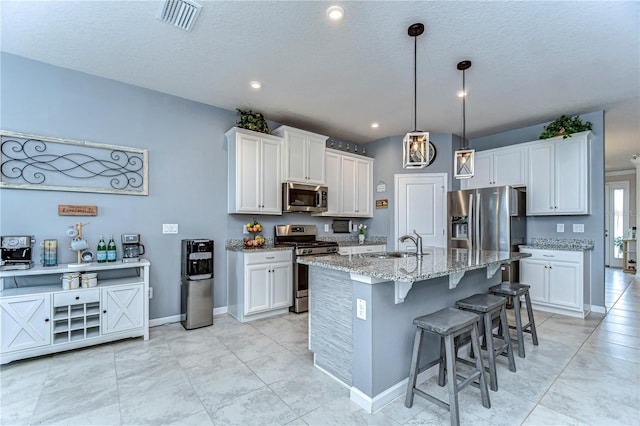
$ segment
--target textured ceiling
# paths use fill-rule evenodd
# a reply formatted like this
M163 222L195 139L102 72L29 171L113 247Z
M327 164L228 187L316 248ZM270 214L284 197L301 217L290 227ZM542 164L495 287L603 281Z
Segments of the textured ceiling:
M636 1L558 2L528 1L493 2L473 1L371 1L339 2L346 10L346 20L337 24L327 21L324 11L333 3L310 1L199 1L203 6L192 32L181 31L155 18L162 2L154 1L1 1L1 51L230 109L241 107L262 111L268 119L358 142L367 142L413 129L413 39L406 34L409 24L423 22L427 30L418 39L418 127L433 132L461 133L461 100L454 95L461 85L461 73L455 68L458 61L469 58L474 64L466 73L467 99L467 136L472 138L554 119L561 114L575 114L605 109L606 170L631 169L630 155L640 150L640 3ZM256 92L247 85L250 80L261 80L263 88ZM373 121L380 123L380 129L370 129Z

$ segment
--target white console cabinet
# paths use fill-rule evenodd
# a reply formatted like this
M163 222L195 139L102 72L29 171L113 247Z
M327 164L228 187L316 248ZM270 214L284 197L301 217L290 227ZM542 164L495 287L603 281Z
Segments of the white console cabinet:
M293 263L291 250L259 250L254 252L246 251L227 251L228 295L228 312L242 323L281 314L287 313L293 302Z
M530 285L530 296L534 308L544 311L564 314L583 318L590 310L589 298L590 290L589 280L590 260L588 252L578 251L552 250L521 248L520 251L524 253L531 253L531 257L520 260L520 283Z
M144 259L137 263L90 264L79 267L62 266L45 268L40 265L28 270L0 271L1 288L0 297L0 363L4 364L15 360L89 346L125 338L143 336L146 341L149 337L148 324L149 262ZM61 290L61 276L70 272L97 272L99 286L91 288L80 288L72 290Z

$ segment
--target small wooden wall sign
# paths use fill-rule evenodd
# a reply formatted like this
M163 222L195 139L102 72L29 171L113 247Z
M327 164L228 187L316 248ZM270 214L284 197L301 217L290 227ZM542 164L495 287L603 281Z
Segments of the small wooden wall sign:
M376 209L384 209L388 208L388 199L378 199L380 200L376 200Z
M58 205L58 212L59 216L97 216L97 206L70 205Z

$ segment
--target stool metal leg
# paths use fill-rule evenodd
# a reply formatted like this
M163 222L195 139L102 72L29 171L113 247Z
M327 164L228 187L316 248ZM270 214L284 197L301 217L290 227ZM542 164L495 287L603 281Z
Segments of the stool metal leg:
M486 378L484 367L482 361L482 357L478 355L475 359L476 361L476 369L480 372L479 379L479 383L482 399L482 403L485 408L489 408L491 407L489 395L487 387ZM478 331L477 323L474 323L473 327L471 331L471 342L472 346L477 353L480 354Z
M414 389L416 384L419 367L419 363L421 352L422 344L423 328L417 327L414 343L412 358L411 363L410 372L405 400L405 405L407 408L411 408L413 404L414 396Z
M484 322L484 338L487 350L489 366L490 382L490 387L492 391L498 391L498 387L496 367L495 354L494 347L493 343L491 314L486 312L483 316Z
M449 405L451 424L453 426L458 426L460 422L459 419L458 394L458 385L455 364L456 363L455 352L453 346L454 344L452 335L444 335L446 356L448 392L449 398ZM477 333L476 338L477 340Z
M501 331L502 338L507 345L507 355L509 366L509 371L516 372L516 366L512 347L509 333L509 329L507 321L506 308L503 304L500 311L500 317Z
M525 300L530 328L529 326L532 337L533 343L536 346L538 346L538 341L536 328L534 319L532 305L531 306L530 294L528 290L525 294Z
M510 297L513 301L515 318L516 322L516 330L518 346L518 354L520 358L525 358L524 338L522 326L521 309L521 305L520 298L517 296Z

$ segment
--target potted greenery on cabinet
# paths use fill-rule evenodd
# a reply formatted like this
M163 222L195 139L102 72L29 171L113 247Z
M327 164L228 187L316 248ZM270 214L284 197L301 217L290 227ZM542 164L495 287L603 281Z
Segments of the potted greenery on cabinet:
M563 139L571 138L571 134L585 131L592 130L592 123L588 121L583 123L579 116L570 117L563 115L558 118L545 127L539 138L540 139L546 139L563 135Z
M263 115L263 114L251 111L252 110L245 110L237 109L240 115L240 118L236 125L241 128L258 132L265 133L269 133L269 129L266 120Z

